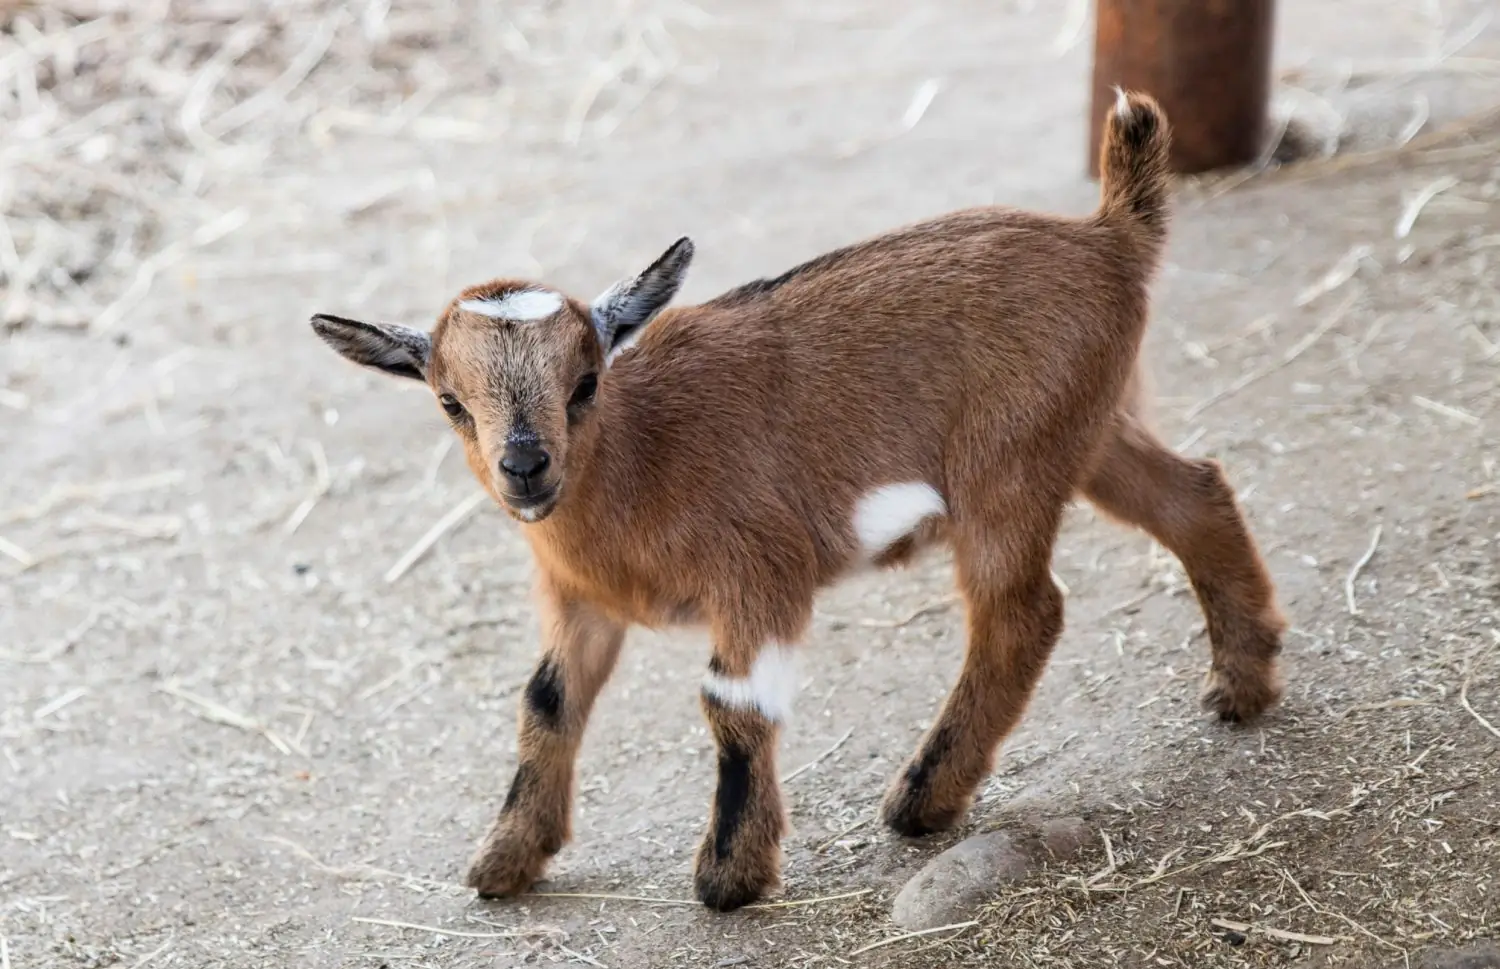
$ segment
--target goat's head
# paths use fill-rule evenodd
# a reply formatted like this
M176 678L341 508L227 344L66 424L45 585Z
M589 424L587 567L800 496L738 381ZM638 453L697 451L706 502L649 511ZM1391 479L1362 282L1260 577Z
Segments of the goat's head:
M621 280L588 305L536 284L506 279L468 288L445 309L432 333L394 324L374 324L325 315L314 316L311 324L319 336L348 360L388 374L427 382L463 443L471 469L479 479L522 522L539 522L550 514L564 493L570 449L589 434L597 394L608 389L607 367L639 337L647 325L674 298L694 253L691 241L683 237L641 273Z

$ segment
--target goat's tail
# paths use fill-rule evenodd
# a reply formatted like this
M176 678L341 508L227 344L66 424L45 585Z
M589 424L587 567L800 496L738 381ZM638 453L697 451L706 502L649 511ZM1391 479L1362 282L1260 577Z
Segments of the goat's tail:
M1136 237L1155 256L1165 242L1168 219L1170 125L1159 105L1148 95L1115 89L1119 98L1105 121L1100 157L1101 199L1099 217L1102 221L1128 226Z

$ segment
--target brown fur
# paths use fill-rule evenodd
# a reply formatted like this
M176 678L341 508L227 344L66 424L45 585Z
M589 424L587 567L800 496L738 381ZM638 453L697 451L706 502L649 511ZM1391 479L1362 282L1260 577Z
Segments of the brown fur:
M545 664L563 686L555 723L529 699L521 719L519 787L474 861L469 883L490 896L524 891L568 835L572 765L590 705L613 665L625 626L704 622L712 632L714 674L745 684L764 644L800 642L817 592L866 559L890 565L939 540L952 545L967 611L968 646L962 673L937 721L887 795L885 821L901 834L920 835L953 825L990 769L998 745L1019 720L1063 626L1062 600L1048 568L1063 508L1079 492L1112 516L1145 529L1182 559L1206 615L1213 654L1205 703L1227 720L1256 715L1280 695L1275 660L1283 625L1266 572L1218 466L1175 456L1145 429L1137 357L1148 318L1149 288L1165 240L1168 129L1152 101L1134 95L1106 124L1101 209L1076 220L991 207L958 212L831 253L775 279L751 283L702 305L655 313L674 291L692 249L683 241L643 274L590 306L569 298L549 319L510 323L461 308L460 300L541 287L508 279L469 289L442 314L427 352L416 332L324 318L319 331L353 360L407 375L414 369L461 411L454 421L476 477L526 524L550 616ZM720 788L696 866L699 897L716 908L736 908L775 886L784 821L774 762L778 725L756 705L728 703L705 690L704 710L720 748ZM884 484L925 482L940 493L947 511L881 550L862 550L852 522L859 499ZM545 447L552 461L524 503L495 470L503 449L520 435ZM610 363L605 352L635 325L639 343ZM595 399L570 408L591 373L599 374Z

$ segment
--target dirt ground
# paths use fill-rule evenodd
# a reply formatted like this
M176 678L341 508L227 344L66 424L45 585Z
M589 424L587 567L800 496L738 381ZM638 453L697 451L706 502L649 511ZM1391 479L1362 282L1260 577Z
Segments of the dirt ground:
M938 708L963 650L945 558L847 583L821 601L785 759L793 823L782 894L768 906L720 917L685 901L714 766L696 695L708 646L697 634L637 635L600 705L580 765L576 836L533 897L479 904L457 882L514 769L514 707L537 648L526 555L514 525L488 506L461 518L391 582L387 574L476 489L429 400L337 361L306 328L316 310L424 323L459 286L496 275L532 275L587 296L688 233L700 250L684 298L697 299L904 221L979 202L1087 212L1097 189L1082 177L1089 26L1084 3L801 4L250 0L10 2L0 2L0 271L7 280L0 329L0 966L15 967L1001 966L1396 967L1500 934L1500 122L1500 22L1493 2L1324 0L1282 5L1278 96L1312 127L1347 131L1335 158L1183 184L1149 349L1162 431L1184 451L1226 463L1291 614L1285 702L1261 722L1237 729L1207 721L1195 704L1208 649L1179 566L1148 541L1076 510L1054 563L1068 590L1068 629L1033 704L963 830L930 843L903 843L872 822L883 788ZM1100 837L1078 860L1038 872L956 929L898 941L889 900L922 863L964 834L1063 815L1085 816Z

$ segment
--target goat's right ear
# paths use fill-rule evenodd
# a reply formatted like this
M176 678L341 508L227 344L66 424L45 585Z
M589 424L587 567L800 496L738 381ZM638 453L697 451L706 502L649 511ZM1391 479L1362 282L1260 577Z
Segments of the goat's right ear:
M657 314L661 312L676 295L694 255L694 245L688 237L678 240L640 274L620 280L593 301L591 308L593 325L607 356L626 349Z
M374 324L323 314L312 316L311 325L317 335L342 356L356 364L388 374L424 381L431 352L431 338L427 332L395 324Z

